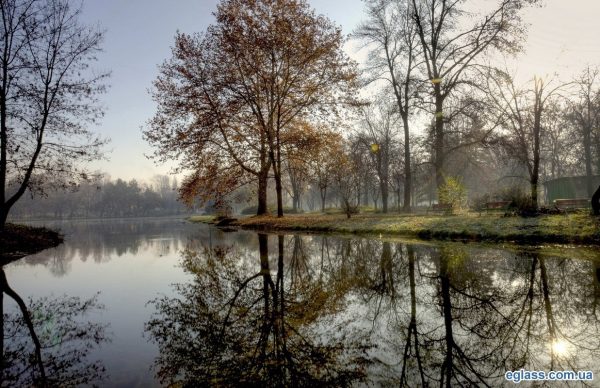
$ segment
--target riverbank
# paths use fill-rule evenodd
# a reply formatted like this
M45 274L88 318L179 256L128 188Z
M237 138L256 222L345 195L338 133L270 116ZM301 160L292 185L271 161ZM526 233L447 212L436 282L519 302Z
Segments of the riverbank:
M63 236L57 232L43 227L35 227L8 223L0 234L0 266L20 258L29 255L39 252L45 249L57 246L63 242Z
M258 216L241 218L231 224L245 229L272 231L291 231L366 234L413 237L424 239L471 241L501 241L523 243L600 244L600 218L591 216L586 213L559 214L525 218L516 216L506 217L500 214L487 214L469 213L461 215L416 215L394 214L366 213L355 215L348 219L343 214L294 214L279 218L272 216ZM192 222L211 222L212 216L196 216L188 218Z

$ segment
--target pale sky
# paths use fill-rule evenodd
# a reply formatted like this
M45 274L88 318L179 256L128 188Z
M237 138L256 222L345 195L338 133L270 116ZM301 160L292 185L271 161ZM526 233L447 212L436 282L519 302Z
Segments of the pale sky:
M95 162L91 167L106 172L113 178L148 180L154 175L167 173L171 166L158 166L143 155L153 152L142 138L141 128L154 113L155 107L147 91L158 73L157 66L170 56L170 50L176 30L189 33L203 31L212 21L212 14L219 0L84 0L83 20L87 23L97 23L107 32L103 46L104 50L95 67L101 70L111 70L110 89L102 98L107 114L96 129L102 135L112 140L107 149L108 161ZM525 11L525 19L530 24L526 50L516 61L508 62L513 67L518 66L518 76L524 80L539 75L559 73L568 79L588 65L600 64L600 21L600 0L547 0L544 7ZM344 33L349 34L363 18L364 5L361 0L308 0L318 13L325 14L337 24L342 26ZM362 56L350 52L358 60ZM470 0L488 2L497 0Z

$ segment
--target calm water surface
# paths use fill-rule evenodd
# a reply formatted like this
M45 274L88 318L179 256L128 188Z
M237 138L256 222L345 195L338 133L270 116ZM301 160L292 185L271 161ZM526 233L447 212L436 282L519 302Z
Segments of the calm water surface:
M169 385L264 386L366 385L375 386L497 386L507 384L503 378L505 370L591 370L600 380L600 254L594 249L513 249L456 243L434 244L314 235L270 235L247 232L226 232L204 225L190 224L178 219L83 221L48 224L66 234L64 245L4 266L2 279L4 319L2 386L31 385L44 377L54 385L88 385L138 387ZM28 312L24 315L15 300L23 300Z

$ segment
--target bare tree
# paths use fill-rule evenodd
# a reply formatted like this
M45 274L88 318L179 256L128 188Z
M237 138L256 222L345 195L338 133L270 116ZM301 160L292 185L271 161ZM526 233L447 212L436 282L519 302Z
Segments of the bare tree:
M499 71L490 72L489 82L491 105L495 107L498 115L498 122L502 122L505 132L505 136L502 144L509 150L509 154L521 162L527 169L531 191L531 207L536 210L538 206L538 189L540 170L542 140L547 124L547 108L558 95L559 90L565 85L552 85L552 81L547 81L537 76L531 81L532 85L523 89L516 86L512 77L505 72Z
M474 64L476 59L492 49L508 52L519 50L524 30L519 14L524 5L537 3L537 0L500 0L487 12L474 12L468 9L464 0L411 0L412 4L411 10L421 48L421 55L427 78L431 84L430 90L433 100L434 123L433 134L433 160L438 188L444 183L444 171L447 157L445 137L447 131L446 124L450 115L446 102L447 98L459 94L469 82L468 71Z
M415 76L419 64L417 60L419 44L417 37L415 24L411 21L412 9L412 3L408 0L369 0L367 4L367 21L360 26L355 33L356 37L367 42L371 49L368 61L368 69L373 80L382 78L387 81L392 88L398 112L402 120L404 135L404 161L403 165L404 177L404 195L403 210L409 213L410 209L412 186L411 153L411 140L409 120L412 114L414 101L418 98L419 83Z
M390 180L390 174L391 154L396 136L395 129L397 121L396 107L387 103L385 96L381 96L371 105L362 109L362 127L357 140L363 143L363 150L370 150L371 158L373 162L373 166L379 182L379 190L382 200L382 212L388 213L388 203Z
M0 25L0 231L4 226L10 209L23 195L27 190L41 190L54 179L59 182L73 183L80 178L87 179L87 172L78 167L79 163L100 158L100 148L106 142L95 136L86 126L101 117L102 112L97 103L97 95L104 91L107 73L93 74L88 67L100 50L103 34L96 29L84 26L78 21L81 9L72 7L72 3L66 0L3 0L0 9L2 21Z
M584 152L584 156L587 194L591 197L595 190L592 179L593 172L592 169L593 161L592 148L594 131L600 127L600 69L587 67L575 81L577 89L576 101L570 104L570 111L568 115L569 119L574 123L581 138ZM595 156L600 158L600 155Z

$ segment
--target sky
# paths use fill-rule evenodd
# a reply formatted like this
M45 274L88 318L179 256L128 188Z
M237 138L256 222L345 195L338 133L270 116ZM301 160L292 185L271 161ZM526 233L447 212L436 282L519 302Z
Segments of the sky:
M156 174L167 174L174 165L157 165L146 157L154 151L142 138L142 127L154 114L155 106L149 94L149 89L158 73L158 65L168 58L176 31L190 33L204 31L213 20L212 12L217 8L218 0L84 0L82 18L84 23L97 25L106 30L103 51L94 67L99 70L112 72L109 91L101 98L106 115L94 131L112 140L106 148L106 160L93 163L90 168L105 172L113 179L148 181ZM600 64L600 0L546 0L544 6L529 9L524 12L524 19L529 25L528 36L524 52L518 58L507 60L508 68L519 70L517 76L524 82L535 75L550 76L556 72L568 77L574 76L588 65ZM348 34L363 20L364 4L361 0L308 0L316 11L327 16L342 27L343 33ZM358 45L350 43L345 46L349 54L358 60L364 57L364 53L357 50ZM497 0L468 0L488 2Z

